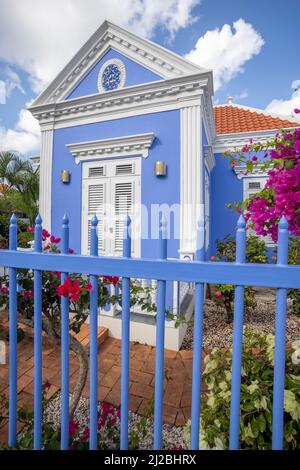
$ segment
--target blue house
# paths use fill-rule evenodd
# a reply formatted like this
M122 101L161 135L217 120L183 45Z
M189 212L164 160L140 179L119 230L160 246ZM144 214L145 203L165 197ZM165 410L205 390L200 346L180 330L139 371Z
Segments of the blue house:
M99 254L117 256L122 254L123 219L126 213L132 218L132 256L154 258L158 257L158 242L159 214L163 212L168 221L169 230L168 257L192 261L195 257L197 220L201 214L205 214L207 256L213 253L215 241L234 231L237 216L226 209L225 203L235 200L240 200L262 186L267 175L259 174L246 177L242 168L229 169L228 161L220 157L223 151L246 144L250 137L259 142L273 137L278 128L298 127L296 120L267 115L262 111L235 105L230 101L226 104L213 108L213 72L198 66L164 48L109 22L105 21L47 88L29 108L40 124L42 139L40 162L40 210L45 228L58 236L61 230L61 221L64 213L68 213L71 223L70 242L75 251L85 254L89 252L89 229L92 216L96 214L99 220ZM169 283L167 291L168 306L173 313L192 315L193 297L189 284ZM155 318L151 315L135 310L131 324L131 339L154 344L155 338ZM113 307L101 312L101 324L108 327L113 336L120 336L121 312ZM170 320L166 326L166 348L179 349L186 327L176 328ZM140 280L142 285L151 285L155 294L155 282Z

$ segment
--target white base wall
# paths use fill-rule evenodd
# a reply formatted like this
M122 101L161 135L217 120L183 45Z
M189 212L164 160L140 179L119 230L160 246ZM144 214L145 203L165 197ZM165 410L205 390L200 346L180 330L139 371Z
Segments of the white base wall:
M156 325L149 324L138 321L130 320L130 341L136 341L142 344L148 344L146 345L156 346ZM177 351L179 350L186 332L187 326L186 324L182 324L175 329L173 321L165 321L165 349ZM109 315L101 314L99 317L99 325L108 328L110 337L121 339L122 335L122 322L121 317L116 317ZM188 320L191 318L194 308L194 298L190 303L185 313L185 319Z

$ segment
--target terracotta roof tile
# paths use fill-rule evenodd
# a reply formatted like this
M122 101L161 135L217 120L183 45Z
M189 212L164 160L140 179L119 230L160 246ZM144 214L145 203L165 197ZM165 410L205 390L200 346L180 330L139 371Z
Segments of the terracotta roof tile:
M237 106L233 105L223 105L214 107L216 131L217 134L224 134L255 131L287 128L296 127L300 127L300 123L292 122L286 119L271 116Z

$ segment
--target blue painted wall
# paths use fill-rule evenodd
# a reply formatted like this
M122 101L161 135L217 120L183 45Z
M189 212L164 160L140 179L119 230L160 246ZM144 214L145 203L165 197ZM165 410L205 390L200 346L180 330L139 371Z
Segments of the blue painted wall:
M215 154L216 161L216 165L211 174L211 248L210 252L214 255L216 244L216 240L224 238L228 234L234 235L236 223L237 223L238 215L234 210L229 210L226 206L227 203L235 201L241 201L243 198L243 184L242 180L239 180L233 170L229 166L229 160L223 158L221 154Z
M119 59L124 63L126 70L126 78L125 87L128 87L140 84L161 80L162 78L149 70L123 55L112 49L110 49L92 69L88 73L77 86L69 95L66 99L71 99L92 94L99 93L98 88L98 78L99 72L102 66L106 61L114 58Z
M142 202L150 209L150 204L180 204L180 111L171 111L132 117L111 121L54 130L51 220L52 233L58 236L61 232L61 221L64 213L68 213L70 220L70 245L76 252L80 252L81 248L82 181L82 164L76 165L74 158L65 146L70 143L152 132L155 134L156 138L149 152L148 159L142 157L141 197ZM141 244L141 253L143 257L157 258L159 252L158 245L158 240L145 240ZM168 242L168 257L178 258L179 240L174 238L174 233L172 229L171 238ZM158 178L154 174L154 163L158 160L164 160L168 168L167 176ZM60 175L63 168L71 171L71 182L67 186L60 181ZM172 303L172 288L168 285L168 302ZM151 227L151 220L148 225Z

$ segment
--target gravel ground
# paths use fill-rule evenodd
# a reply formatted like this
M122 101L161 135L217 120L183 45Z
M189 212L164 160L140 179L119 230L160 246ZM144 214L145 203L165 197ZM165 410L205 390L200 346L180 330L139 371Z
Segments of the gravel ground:
M217 308L215 303L211 300L207 299L205 303L204 312L203 348L224 347L230 347L232 342L233 328L233 324L226 323L226 316L225 309ZM274 333L275 315L275 295L274 290L260 291L256 294L257 306L255 310L246 312L244 321L244 325L256 332L267 333ZM293 314L288 300L287 325L287 330L286 335L287 341L300 340L300 317ZM187 331L181 347L181 349L193 349L193 329L191 326Z
M184 437L183 428L164 424L163 427L163 448L169 450L176 448L188 449ZM139 434L140 440L139 449L145 449L149 450L153 449L153 421L147 418L146 427L147 433L145 437L142 436L138 428L138 422L143 418L135 413L129 412L129 433L135 431ZM52 399L48 403L45 410L44 417L45 422L52 423L53 427L58 428L60 421L60 405L61 399L59 393ZM74 421L79 421L79 432L83 432L86 427L89 426L89 400L82 397L75 412ZM115 449L115 445L111 437L105 428L104 428L100 438L101 441L105 447L113 450ZM115 436L119 435L119 419L117 419L117 423L115 427ZM99 412L100 410L101 404L99 404Z

